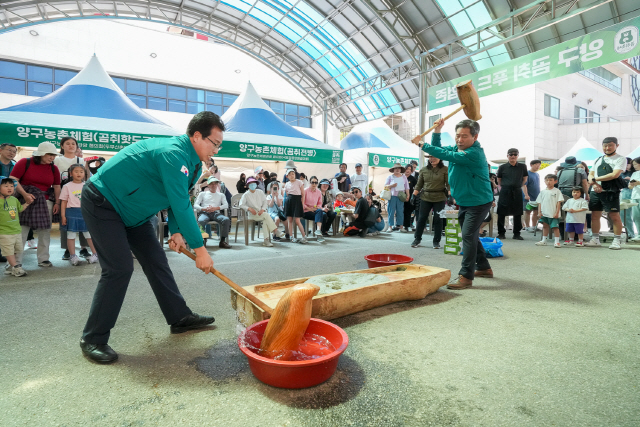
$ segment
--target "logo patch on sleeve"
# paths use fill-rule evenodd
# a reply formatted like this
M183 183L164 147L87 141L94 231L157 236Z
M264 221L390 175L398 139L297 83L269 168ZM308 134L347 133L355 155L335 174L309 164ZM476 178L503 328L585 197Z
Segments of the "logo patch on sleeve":
M181 168L181 172L186 176L188 177L189 176L189 172L187 167L183 165Z

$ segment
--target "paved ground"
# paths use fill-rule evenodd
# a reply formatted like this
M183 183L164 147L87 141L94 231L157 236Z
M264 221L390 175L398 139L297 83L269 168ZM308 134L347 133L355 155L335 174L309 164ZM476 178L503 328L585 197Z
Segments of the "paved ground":
M505 258L493 260L496 279L478 279L472 289L461 291L441 290L421 301L394 304L336 320L350 335L350 346L341 358L337 373L325 384L298 392L265 386L253 377L235 343L238 327L229 303L229 288L214 277L202 275L185 256L168 252L170 263L184 295L193 311L216 315L216 327L196 333L171 336L142 272L138 265L110 343L120 354L120 361L107 367L91 364L82 357L78 343L100 270L94 265L73 267L60 260L61 250L52 251L53 269L37 268L33 249L24 258L29 277L0 277L0 366L0 425L5 426L140 426L452 426L640 426L640 349L638 277L640 246L626 246L623 250L535 247L533 235L527 233L524 241L505 240ZM364 254L386 252L412 255L417 263L448 268L457 274L460 258L431 249L428 235L423 248L411 249L412 235L390 234L373 238L331 238L324 244L280 244L273 248L235 244L231 251L212 250L217 268L242 285L365 268Z

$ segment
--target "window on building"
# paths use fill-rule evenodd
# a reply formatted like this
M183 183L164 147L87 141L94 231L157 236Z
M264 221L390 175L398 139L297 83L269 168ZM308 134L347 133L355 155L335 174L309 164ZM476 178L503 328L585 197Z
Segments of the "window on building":
M589 111L589 123L600 123L600 114L592 111Z
M223 114L237 99L239 95L171 85L142 80L112 76L113 80L132 102L141 108L193 114L203 111L211 111L219 115ZM78 71L69 70L11 61L0 60L0 93L5 93L34 96L44 96L61 87L77 75ZM266 100L265 101L279 117L294 126L312 128L311 106L300 105Z
M550 117L554 118L559 119L560 102L559 99L546 94L545 93L544 100L544 115Z
M612 73L606 69L602 67L597 67L587 70L579 71L579 73L588 78L609 89L614 91L619 94L623 93L622 92L622 78Z
M587 119L588 115L587 109L578 106L574 106L574 123L576 124L583 123L587 123Z
M435 115L433 115L429 117L429 126L427 127L431 128L434 125L435 121L441 118L441 115L439 114Z

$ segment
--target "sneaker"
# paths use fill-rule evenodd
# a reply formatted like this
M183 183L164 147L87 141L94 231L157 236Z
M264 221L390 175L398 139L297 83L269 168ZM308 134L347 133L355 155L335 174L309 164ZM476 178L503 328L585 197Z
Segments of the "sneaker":
M589 228L585 234L588 235L586 236L592 237L592 230L590 229Z
M22 268L21 264L16 264L11 270L11 274L16 277L20 277L28 275L27 274L27 272Z
M406 228L402 228L401 227L400 232L405 233L409 232L408 231Z
M568 240L565 241L561 244L564 246L570 246L574 243L572 241Z
M411 245L412 248L416 248L419 247L421 241L416 239L416 240L413 241Z
M599 239L591 239L591 240L583 245L586 247L600 247L601 245Z
M291 240L289 239L293 236L288 235L290 234L285 234L285 240Z
M395 226L393 226L390 231L391 232L395 232L400 230L400 228Z
M575 245L577 247L584 247L584 245L582 241L578 241L580 242L576 242Z
M271 242L269 238L265 238L263 242L263 246L268 247L272 247L274 246Z
M90 264L97 263L98 261L98 257L94 252L88 259L88 263Z
M515 240L524 240L523 237L522 237L519 235L514 235L512 238Z
M554 243L554 248L560 248L563 246L559 243L561 242L556 242L558 243Z
M71 256L69 260L72 265L75 266L79 265L80 261L80 258L76 255L75 254Z
M7 275L12 275L12 266L8 264L6 264L4 270L4 274Z
M637 236L632 238L629 240L635 242L640 242L640 236Z
M434 243L433 245L433 249L440 249L441 247L439 243Z
M325 242L325 238L324 238L321 233L321 235L317 236L317 241L318 243L322 243Z
M68 250L65 250L65 251L62 257L62 260L69 260L70 258L70 254Z
M91 256L91 255L87 249L88 248L81 248L81 250L79 254L79 257L87 258Z
M609 245L609 249L616 250L620 250L621 248L621 243L619 239L614 238L610 246Z
M51 267L54 265L49 261L48 260L46 261L40 262L39 261L38 266L43 267Z
M273 241L280 242L282 239L280 237L276 236L272 236L271 240Z
M527 226L526 231L529 232L533 233L536 229L535 227L528 227Z
M388 232L390 227L389 226L387 223L382 231L383 232Z
M35 240L33 239L27 241L27 247L31 249L37 249L37 244Z
M538 241L540 242L536 242L535 245L540 246L547 246L547 242L545 241Z
M307 244L308 243L308 239L307 241L306 237L302 237L299 241L299 243L303 244Z
M506 239L505 235L503 234L498 234L497 238L502 240Z
M330 237L330 234L327 232L322 232L322 236L325 237Z
M315 230L314 235L317 237L322 237L322 233L321 230Z
M299 240L292 236L290 238L291 243L298 243Z

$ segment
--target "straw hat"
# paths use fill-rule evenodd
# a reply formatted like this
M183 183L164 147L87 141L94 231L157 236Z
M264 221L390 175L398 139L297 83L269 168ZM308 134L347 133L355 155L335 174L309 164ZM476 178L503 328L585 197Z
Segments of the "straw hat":
M285 165L285 169L295 169L297 168L293 160L288 160Z
M394 169L399 168L401 169L401 173L403 173L405 172L405 168L400 164L402 163L395 163L393 167L388 170L393 173L395 172Z

